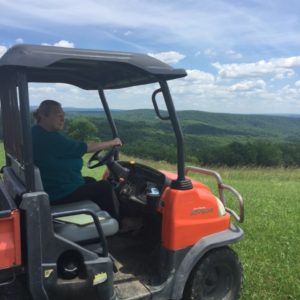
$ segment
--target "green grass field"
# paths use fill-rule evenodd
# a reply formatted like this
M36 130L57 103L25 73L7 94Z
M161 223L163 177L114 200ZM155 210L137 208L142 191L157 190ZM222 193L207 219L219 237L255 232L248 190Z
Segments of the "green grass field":
M296 299L300 299L300 238L299 234L300 228L299 222L300 212L299 194L300 188L300 169L258 169L260 170L243 169L233 170L224 168L221 172L225 181L238 189L244 198L245 204L245 221L242 227L245 232L245 240L234 247L239 254L244 268L244 287L242 299L268 299L273 300Z
M300 299L300 173L300 169L236 169L222 168L217 171L222 175L224 182L236 188L243 196L245 203L245 221L241 226L245 232L245 239L238 244L234 246L240 257L244 270L244 287L241 300L256 299L285 300ZM160 162L143 161L137 160L139 162L145 163L159 169L175 170L175 166ZM102 173L100 169L88 170L84 167L83 174L100 178ZM211 180L201 176L201 180L209 185L213 184ZM3 152L1 156L3 166ZM129 157L120 157L125 160ZM200 179L197 175L194 179Z
M300 169L265 168L259 169L241 168L237 169L221 168L217 170L221 175L225 183L230 185L237 189L243 196L245 205L245 221L241 226L245 233L245 239L233 247L238 253L244 269L244 286L241 300L255 299L262 300L292 300L300 299L300 179ZM147 164L157 169L176 170L175 166L163 162L143 161L138 159L135 161ZM211 186L214 191L215 183L208 177L190 176ZM87 173L97 177L101 176L97 170ZM233 203L229 196L229 203ZM120 158L125 160L129 157ZM84 172L88 172L85 167Z

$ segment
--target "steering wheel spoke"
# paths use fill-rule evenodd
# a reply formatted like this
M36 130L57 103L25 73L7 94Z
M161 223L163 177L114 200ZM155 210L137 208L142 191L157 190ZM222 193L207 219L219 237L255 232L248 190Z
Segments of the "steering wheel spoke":
M117 147L112 147L112 148L106 151L100 150L96 151L90 158L87 164L87 167L90 169L96 168L97 167L102 166L114 160L114 156L117 150Z

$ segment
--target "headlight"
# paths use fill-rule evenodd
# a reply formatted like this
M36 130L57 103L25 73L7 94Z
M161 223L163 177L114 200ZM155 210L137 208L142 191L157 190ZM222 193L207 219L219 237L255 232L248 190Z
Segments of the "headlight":
M218 207L219 216L223 216L227 213L226 212L225 208L223 204L219 198L215 196Z

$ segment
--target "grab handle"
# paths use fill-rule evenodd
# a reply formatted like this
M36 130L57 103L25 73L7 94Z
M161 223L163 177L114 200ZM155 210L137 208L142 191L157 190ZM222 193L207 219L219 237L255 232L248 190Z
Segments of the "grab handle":
M152 95L152 100L154 107L157 117L161 119L162 120L170 120L170 116L169 115L167 116L162 116L159 110L156 99L157 94L162 92L162 89L160 88L156 90L155 90Z
M223 181L221 175L217 172L216 171L197 167L190 166L185 168L185 175L186 175L190 172L195 173L202 174L214 177L216 179L219 195L219 197L221 201L225 207L225 210L233 216L239 223L243 223L244 219L244 202L242 197L239 192L232 187L223 183ZM233 210L227 207L226 206L226 201L224 193L224 189L229 191L234 195L238 202L239 206L239 214L238 214Z

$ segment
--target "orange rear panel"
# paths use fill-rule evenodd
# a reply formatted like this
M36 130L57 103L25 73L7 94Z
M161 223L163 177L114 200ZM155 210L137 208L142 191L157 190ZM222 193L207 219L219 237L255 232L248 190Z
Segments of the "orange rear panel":
M0 219L0 269L8 268L14 266L21 265L21 250L20 227L20 215L18 210L13 210L9 216Z
M178 250L193 245L205 236L221 231L226 230L230 225L230 216L227 212L224 216L219 216L219 211L216 199L208 187L196 181L192 181L193 185L193 189L189 190L177 190L167 187L161 198L161 204L159 209L163 216L162 235L162 240L164 247L170 250Z

